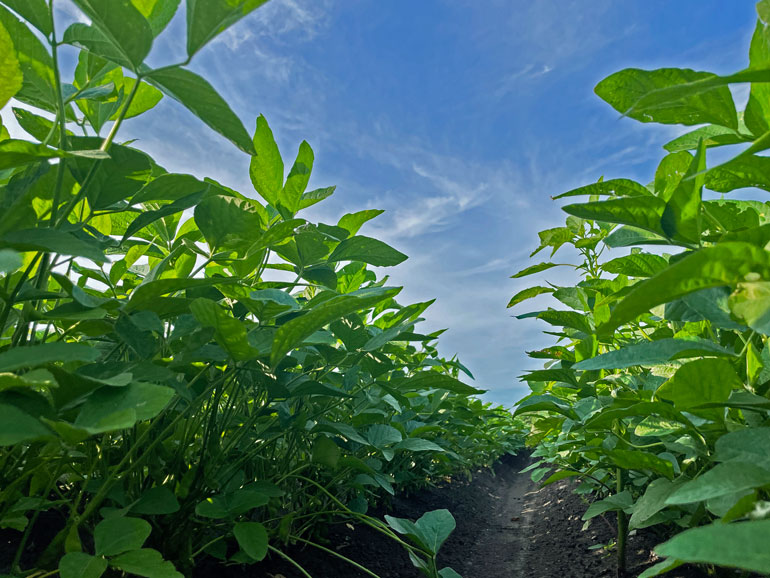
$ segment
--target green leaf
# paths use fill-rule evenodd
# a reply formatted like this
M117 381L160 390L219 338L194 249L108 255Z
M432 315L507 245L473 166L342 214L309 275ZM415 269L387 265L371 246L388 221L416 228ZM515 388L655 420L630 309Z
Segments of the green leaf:
M127 239L151 224L170 215L176 214L199 204L206 193L202 191L194 193L163 206L159 209L142 212L136 217L126 229L121 240L122 243Z
M89 238L87 242L71 234L55 229L43 228L41 229L26 229L9 232L0 237L0 248L10 248L20 252L29 251L51 252L56 254L69 255L86 258L98 263L106 263L107 259L101 251L97 239Z
M627 179L610 179L612 180L602 181L577 188L553 197L555 199L559 199L567 197L586 195L593 196L595 195L620 197L649 196L652 194L646 187L634 181Z
M334 297L328 300L300 316L285 323L277 331L274 339L271 355L271 365L276 366L285 354L302 343L302 341L332 321L358 311L362 311L398 294L401 288L392 288L383 287L361 290L354 293Z
M182 574L176 570L174 566L171 562L163 560L162 554L155 549L142 549L130 550L112 558L109 561L110 566L135 575L150 578L184 578Z
M4 107L7 103L22 87L23 81L23 77L20 64L10 35L0 20L0 109Z
M406 260L407 256L383 242L376 239L364 236L353 236L340 242L327 260L328 262L351 261L361 261L376 266L395 266Z
M630 277L651 277L660 272L668 266L668 260L659 255L647 253L633 253L629 255L611 260L601 265L602 269L609 273L626 275Z
M230 315L219 305L213 301L203 298L199 298L194 300L190 306L191 311L202 325L213 328L218 343L237 361L251 359L259 355L259 351L249 345L246 326L243 322Z
M539 286L527 288L519 292L512 297L507 306L509 308L514 306L524 301L535 297L542 294L549 294L554 292L553 288Z
M634 505L633 512L629 522L629 529L644 527L642 524L667 507L666 501L670 495L682 485L683 481L679 480L674 481L670 481L664 478L659 478L652 481L647 487L644 493L637 501Z
M750 489L759 488L770 483L770 471L748 462L731 461L718 464L696 478L683 484L667 498L666 503L675 505L692 503L720 497Z
M107 568L107 561L101 557L97 557L81 552L68 552L59 560L59 573L62 578L100 578Z
M135 382L123 387L104 386L91 394L82 406L74 424L90 433L95 434L123 429L133 426L136 422L151 419L159 414L166 406L175 394L174 390L169 387L140 382Z
M0 446L7 446L42 438L54 437L52 431L42 424L38 419L19 408L14 405L0 403Z
M241 150L251 155L255 154L254 145L242 123L229 106L208 82L198 75L184 68L177 66L173 66L151 71L145 75L146 80L157 87L163 92L182 104L211 128L232 142ZM188 12L190 5L200 5L208 3L201 0L196 0L188 3Z
M107 3L96 0L72 0L88 17L94 26L104 35L116 52L120 55L121 65L125 65L137 71L152 47L153 33L147 21L129 0L113 0ZM107 54L100 54L108 58Z
M715 447L714 461L729 462L736 461L754 464L770 471L770 428L761 427L759 428L746 428L730 432L718 438Z
M152 31L153 35L157 37L165 28L174 16L181 0L131 0L132 3L148 22Z
M672 193L667 202L661 218L661 226L667 237L681 241L693 243L700 243L701 227L700 219L701 209L701 195L704 179L704 172L706 168L705 145L701 142L696 153L686 173Z
M139 518L123 517L114 517L102 521L94 528L94 545L96 554L102 556L112 556L141 548L151 533L152 529L149 523Z
M617 248L648 244L659 245L670 245L669 241L663 236L639 228L628 226L624 226L617 229L610 234L603 240L604 244L611 248Z
M307 192L304 192L301 196L298 209L301 210L311 206L331 196L336 189L335 185L330 187L322 188Z
M635 366L652 366L665 364L673 360L694 357L709 356L726 357L735 356L734 352L728 350L713 342L699 339L688 340L682 339L667 338L654 341L647 341L617 349L580 362L574 365L573 368L583 370L620 369Z
M69 152L58 149L53 149L41 144L33 143L25 140L9 139L0 142L0 170L23 166L27 164L40 162L41 160L65 157L75 157L79 156L91 159L104 159L109 157L106 153L99 151L75 151Z
M600 332L610 331L646 312L658 305L669 302L693 292L712 287L733 286L747 275L753 273L765 279L770 279L770 254L762 249L748 243L738 242L729 242L696 251L690 253L651 279L636 284L624 299L616 305L608 322L599 328Z
M313 462L318 463L332 469L336 468L341 455L340 448L329 438L325 436L319 436L313 441L311 460Z
M403 391L437 389L441 389L455 393L459 395L471 395L484 393L483 391L466 384L451 376L435 371L421 371L408 378L397 382L398 389Z
M614 464L626 470L649 470L662 475L670 479L674 478L674 473L673 464L669 461L659 457L653 453L636 450L611 450L608 455Z
M705 176L705 186L709 189L717 192L726 193L737 189L756 187L770 192L770 178L767 173L770 169L770 158L765 156L747 155L735 158L708 171Z
M666 209L666 203L657 197L649 196L641 197L641 196L569 205L562 208L567 213L584 219L593 220L609 223L624 224L646 230L662 236L667 236L661 224L661 219Z
M197 192L206 191L212 187L212 184L203 182L191 175L187 174L166 173L150 181L135 194L131 199L131 205L142 203L165 201L176 201Z
M542 263L531 266L528 267L511 276L511 278L520 278L540 272L561 265L556 263L549 263L545 262L547 263Z
M295 162L290 171L285 184L279 195L278 202L292 213L296 213L300 206L300 202L309 180L314 161L314 154L311 147L305 140L301 142Z
M581 520L586 521L609 511L625 510L631 507L633 503L633 499L629 491L624 491L617 494L612 495L604 499L593 502L582 516Z
M16 99L27 104L55 113L57 109L53 64L51 56L46 48L35 34L5 8L0 7L0 22L10 36L23 76L23 82L21 90L15 95Z
M770 130L770 87L767 83L755 82L751 84L749 97L744 114L744 121L747 127L754 135L759 136ZM749 52L749 67L756 69L770 67L770 31L764 22L758 21L751 42Z
M48 5L46 0L3 0L3 3L14 11L30 24L46 36L51 35L51 17Z
M257 522L241 522L234 525L233 532L240 547L246 554L255 560L259 561L264 559L268 550L268 536L266 528L261 524Z
M270 204L277 208L279 196L283 187L284 173L284 164L270 128L264 116L260 115L257 119L253 143L256 154L251 158L249 170L250 178L255 190Z
M235 197L220 195L215 195L203 200L194 208L195 221L213 252L223 248L235 250L246 250L262 233L263 221L259 211L252 201Z
M5 274L13 273L22 267L23 262L20 254L15 251L8 249L0 249L0 273Z
M371 209L347 214L341 217L337 225L338 226L348 231L350 235L355 235L363 224L383 213L383 210L374 209Z
M742 388L743 383L736 373L729 361L721 359L699 359L688 363L679 368L674 375L655 392L657 397L674 402L675 407L681 411L689 409L705 403L713 403L726 402L734 388Z
M53 342L30 346L13 348L0 353L0 372L7 372L34 367L54 362L92 362L97 360L101 355L98 349L84 344L60 342Z
M455 519L449 511L445 509L440 509L425 513L415 522L415 527L418 529L429 552L433 554L437 554L443 544L456 527Z
M269 501L269 495L258 489L246 486L233 492L218 495L207 499L197 505L195 509L195 513L200 516L208 518L221 519L239 515L258 507L266 505Z
M445 567L438 571L439 578L462 578L462 576L450 567Z
M770 551L766 546L767 535L770 531L770 519L724 524L718 522L710 525L687 530L655 548L656 554L687 562L692 562L739 568L766 574L770 566Z
M170 514L179 511L180 505L175 495L169 488L162 486L156 486L144 492L138 502L131 506L131 512L138 514L153 515Z
M445 450L439 445L431 441L419 438L408 438L401 441L392 448L396 450L417 451L431 451L444 452Z
M246 15L266 2L266 0L187 0L187 54L191 57L216 36L224 31Z
M381 449L401 442L403 438L401 433L392 426L380 424L375 424L370 427L366 435L368 441L373 447Z
M738 284L737 288L729 298L728 303L731 311L734 316L742 321L752 329L764 335L770 335L770 282L748 282Z
M664 149L672 153L698 149L697 148L701 139L706 147L714 147L740 143L750 141L750 137L741 134L733 129L716 125L709 125L694 130L672 140L663 146Z
M655 122L667 124L682 124L686 125L715 124L735 129L738 128L737 114L730 90L725 86L718 86L703 92L683 91L676 94L674 90L665 90L700 81L718 79L713 73L695 71L690 69L664 68L650 71L628 68L615 73L601 81L595 88L595 93L622 114L641 122Z

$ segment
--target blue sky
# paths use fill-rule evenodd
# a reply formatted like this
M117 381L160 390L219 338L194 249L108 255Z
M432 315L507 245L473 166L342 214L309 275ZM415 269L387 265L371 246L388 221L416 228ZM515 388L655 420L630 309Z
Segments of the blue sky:
M409 255L409 261L388 271L393 284L403 284L402 303L438 298L426 314L426 329L449 328L440 341L444 355L458 353L490 400L509 405L528 392L516 376L539 365L523 353L551 343L538 321L513 319L506 305L512 294L528 285L531 279L511 280L510 275L527 265L540 229L559 226L564 218L550 196L600 178L629 177L648 183L662 154L661 145L680 132L676 128L641 124L622 118L592 93L597 81L623 67L677 66L724 72L744 67L755 16L753 0L593 0L390 0L272 0L206 47L192 63L228 100L251 132L257 114L266 115L289 165L302 138L311 143L317 157L310 188L337 185L336 194L307 216L331 223L344 213L376 207L388 211L361 232L383 239ZM165 98L154 111L125 125L120 138L133 138L169 170L211 176L248 195L254 195L247 175L248 158L212 132L174 102ZM159 64L184 60L184 21L181 12L153 49L151 60ZM543 277L556 282L560 273Z

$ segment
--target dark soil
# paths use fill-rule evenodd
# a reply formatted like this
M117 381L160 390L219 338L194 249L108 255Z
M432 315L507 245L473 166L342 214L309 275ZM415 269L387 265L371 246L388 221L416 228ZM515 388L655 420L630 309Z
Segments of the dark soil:
M477 471L471 481L455 480L434 488L426 489L408 497L395 498L385 513L415 520L428 510L448 508L457 520L457 528L439 553L440 567L450 566L465 578L595 578L616 576L614 553L595 546L610 543L614 536L614 520L612 516L594 519L589 529L583 532L581 518L588 504L572 491L572 483L566 480L541 488L530 480L529 474L518 474L530 462L527 456L506 456L490 471ZM421 576L398 545L368 527L342 523L329 527L326 546L363 565L382 578L417 578ZM365 578L366 574L339 559L311 547L289 549L288 554L315 578ZM289 564L277 558L272 558L257 566L224 569L200 576L233 577L301 578L301 574ZM628 576L634 577L657 561L650 550L664 539L651 532L639 532L630 537L628 547ZM666 575L670 578L693 578L705 576L694 568L682 567Z

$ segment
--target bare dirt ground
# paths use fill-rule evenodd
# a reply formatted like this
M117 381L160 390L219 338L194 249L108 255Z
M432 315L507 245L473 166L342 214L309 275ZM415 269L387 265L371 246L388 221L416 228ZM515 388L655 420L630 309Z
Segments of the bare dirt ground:
M529 457L523 456L505 456L492 471L477 471L471 481L458 480L405 497L395 498L384 513L415 520L426 511L441 508L449 508L457 521L457 528L439 553L440 567L450 566L465 578L595 578L616 576L614 553L595 546L609 543L614 535L614 517L596 518L588 530L583 531L581 517L588 504L572 492L572 484L566 480L543 488L531 481L528 474L519 473L529 462ZM326 546L360 563L382 578L419 578L419 574L400 547L369 528L342 523L329 526ZM367 575L343 561L310 548L297 548L289 553L314 578L363 578ZM651 549L665 538L648 531L631 535L628 547L628 577L636 576L656 561ZM301 578L301 574L280 559L271 559L260 565L217 573L219 578L231 577ZM693 578L705 575L692 568L681 568L668 574L668 578Z

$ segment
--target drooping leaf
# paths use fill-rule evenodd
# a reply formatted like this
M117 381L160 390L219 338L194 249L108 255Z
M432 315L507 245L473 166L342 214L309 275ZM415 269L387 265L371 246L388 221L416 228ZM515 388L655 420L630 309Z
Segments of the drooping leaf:
M16 99L27 104L55 113L57 109L57 102L52 58L47 49L32 31L5 8L0 5L0 22L10 37L14 49L23 75L22 89L15 94Z
M242 123L229 106L209 83L198 75L184 68L177 66L173 66L151 71L145 76L146 80L182 104L211 128L232 142L241 150L251 155L255 154L254 145ZM190 5L202 5L207 3L200 0L188 3L188 11ZM215 0L216 4L221 0Z
M121 65L125 65L137 71L152 47L153 35L149 23L129 0L114 0L108 4L94 0L73 0L92 22L92 26L98 29L102 33L116 53L120 55ZM100 54L108 59L114 55Z
M132 3L147 20L154 36L158 36L165 28L174 16L181 0L131 0Z
M224 31L246 15L266 2L266 0L187 0L187 54L191 57L216 36Z
M23 81L23 77L20 64L10 35L0 20L0 108L3 108L7 103L22 87Z

